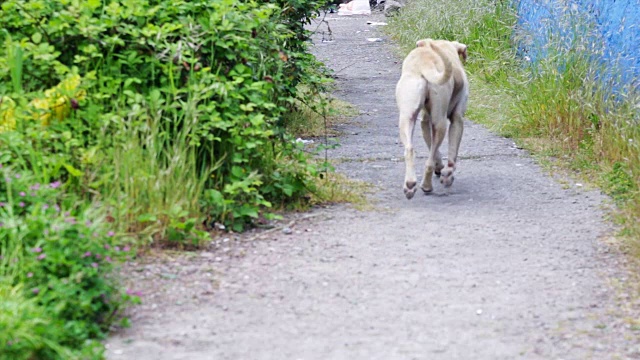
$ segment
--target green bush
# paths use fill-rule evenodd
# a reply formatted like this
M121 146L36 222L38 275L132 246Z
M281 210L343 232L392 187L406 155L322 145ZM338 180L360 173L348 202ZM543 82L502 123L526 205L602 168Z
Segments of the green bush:
M123 303L130 299L129 295L121 293L116 283L110 276L114 262L124 258L130 251L129 246L121 247L115 244L114 233L106 228L97 210L75 205L72 197L64 196L59 181L46 184L37 183L31 173L23 171L19 172L7 167L1 167L0 175L4 181L0 182L0 280L24 288L23 296L34 299L37 306L44 308L46 316L56 330L57 341L63 346L74 348L92 348L98 345L91 340L102 337ZM14 346L20 342L20 337L8 340ZM0 349L8 343L0 343Z
M205 1L113 0L7 0L0 2L0 165L0 290L4 307L0 307L0 326L12 326L11 332L0 329L0 353L22 358L100 358L102 349L97 340L101 339L124 303L137 298L120 290L112 274L114 263L126 257L129 250L118 244L119 239L141 239L160 246L197 247L210 239L208 226L216 220L240 231L255 218L269 215L273 208L306 202L318 169L286 130L288 118L299 102L323 89L324 79L320 66L307 51L308 34L303 28L322 2L307 0L263 2L232 0ZM22 315L9 320L12 310Z
M207 226L216 220L240 231L255 218L269 216L272 208L305 202L318 169L286 130L288 118L297 105L323 88L324 78L315 59L307 51L308 34L303 28L322 3L311 0L263 2L232 0L205 1L113 0L5 0L0 3L0 165L0 295L0 354L21 358L101 358L102 347L98 344L123 304L137 298L121 291L112 275L113 265L132 251L117 244L119 239L141 239L161 246L198 247L210 238Z
M321 78L309 76L319 66L306 50L307 34L303 26L322 3L317 1L280 1L274 4L232 0L208 1L172 1L169 7L162 1L143 0L98 2L26 0L8 0L1 5L0 26L6 30L0 38L6 45L0 56L7 60L0 67L0 93L11 93L18 104L32 103L30 111L14 111L19 124L33 123L34 111L41 117L51 113L50 120L56 119L55 105L37 107L42 89L51 88L77 74L82 77L78 89L61 95L69 116L59 116L60 134L67 135L55 149L48 145L46 151L64 154L63 179L72 179L80 192L104 194L102 179L113 174L114 168L97 166L115 160L98 154L131 143L132 136L154 126L162 148L148 155L159 159L159 169L166 168L172 160L165 152L175 146L193 149L195 162L184 164L205 180L203 187L217 194L203 199L216 199L217 203L203 203L211 219L227 222L238 229L274 202L278 204L303 199L310 186L314 172L284 129L285 116L292 108L301 81L318 85ZM287 175L277 169L293 160L297 163ZM186 206L188 213L198 213L192 205ZM150 215L142 209L137 215ZM50 97L53 104L60 98Z

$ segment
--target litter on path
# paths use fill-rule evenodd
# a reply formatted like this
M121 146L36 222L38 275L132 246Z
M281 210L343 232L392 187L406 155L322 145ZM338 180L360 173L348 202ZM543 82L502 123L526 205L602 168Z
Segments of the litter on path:
M371 15L371 10L370 5L368 0L353 0L347 3L339 5L338 14L342 16L357 15Z

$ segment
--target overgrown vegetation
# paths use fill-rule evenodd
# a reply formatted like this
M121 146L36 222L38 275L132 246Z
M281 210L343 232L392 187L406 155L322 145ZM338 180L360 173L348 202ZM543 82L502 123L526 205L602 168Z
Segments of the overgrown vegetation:
M138 246L198 247L210 238L208 229L215 221L240 232L256 218L269 217L279 208L306 205L322 196L332 197L323 172L327 164L318 163L294 137L287 125L299 122L300 104L324 115L328 101L322 96L327 80L319 63L307 51L307 34L303 27L323 1L307 0L260 2L236 0L197 1L125 0L6 0L0 3L0 272L0 355L13 359L87 359L103 357L100 340L125 303L138 300L134 292L121 290L111 271L116 262L133 255Z
M514 3L509 1L432 1L418 0L409 3L400 16L393 19L388 29L406 51L415 46L415 40L426 37L456 40L469 45L469 61L466 66L471 82L471 99L468 117L481 122L505 135L512 137L534 152L557 155L563 165L596 184L613 197L621 210L618 218L624 226L624 232L636 247L640 245L640 127L640 97L635 87L620 82L615 63L605 63L597 55L598 43L601 39L596 30L575 8L558 2L557 18L565 32L549 32L543 41L545 58L532 62L518 50L526 49L528 34L522 32L517 25Z

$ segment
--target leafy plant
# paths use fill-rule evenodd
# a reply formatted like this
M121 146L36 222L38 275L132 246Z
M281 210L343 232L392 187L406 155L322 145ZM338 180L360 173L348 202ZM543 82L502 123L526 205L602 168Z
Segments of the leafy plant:
M0 182L0 278L14 286L22 286L26 298L35 298L37 305L43 307L47 318L51 320L51 326L56 327L60 346L89 349L99 345L90 341L103 336L121 305L129 298L120 292L117 285L109 275L115 262L130 252L129 246L121 247L115 244L113 231L107 231L96 209L77 207L71 199L63 196L60 182L41 184L35 181L33 174L23 171L15 171L7 167L2 167L0 172L4 181ZM13 339L14 344L21 339Z

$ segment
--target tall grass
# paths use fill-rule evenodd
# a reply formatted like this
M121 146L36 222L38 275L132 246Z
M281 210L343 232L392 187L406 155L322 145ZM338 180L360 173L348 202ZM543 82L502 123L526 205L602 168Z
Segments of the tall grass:
M105 198L113 212L112 216L116 226L122 233L127 233L147 241L147 243L167 241L167 233L175 221L184 221L188 219L204 220L199 200L208 177L215 165L201 171L197 168L196 147L192 145L190 135L194 132L199 114L197 108L198 99L195 95L185 103L179 111L165 104L160 97L159 92L154 92L149 97L146 108L141 108L139 113L132 113L117 126L118 131L114 137L122 140L113 146L107 159L113 160L112 173L106 177L110 180L105 183ZM168 131L170 127L178 130Z
M624 232L635 246L640 246L640 96L634 85L639 79L623 80L622 71L616 60L603 60L602 39L594 25L574 7L564 6L564 2L548 2L554 25L550 31L534 33L524 31L530 27L518 22L515 4L507 1L431 0L417 0L409 3L399 16L392 20L387 30L400 43L403 54L414 47L417 39L430 37L461 41L469 46L469 61L466 66L471 82L471 98L468 116L507 136L512 136L531 150L570 159L563 164L599 186L613 198L622 210L617 218L624 224ZM531 61L526 50L536 45L537 57Z

